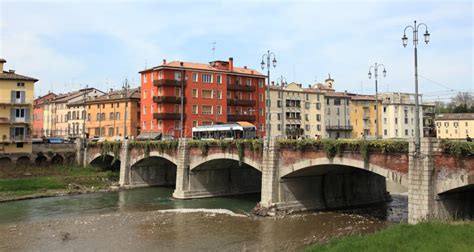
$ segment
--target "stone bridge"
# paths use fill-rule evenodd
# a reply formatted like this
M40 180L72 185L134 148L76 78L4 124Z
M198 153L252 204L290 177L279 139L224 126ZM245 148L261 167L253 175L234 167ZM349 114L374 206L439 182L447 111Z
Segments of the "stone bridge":
M6 167L9 166L17 167L36 166L43 166L51 164L61 165L64 164L72 164L76 163L78 150L80 146L75 143L65 143L57 144L41 143L39 144L33 144L32 153L16 153L0 154L0 166Z
M98 160L116 160L114 166L120 167L120 186L125 187L156 186L175 186L173 197L183 199L254 193L261 193L260 206L280 210L312 210L335 209L373 204L387 201L390 197L386 190L386 180L391 180L400 184L408 189L409 213L409 223L415 223L421 220L436 218L446 218L463 216L472 217L474 210L474 156L470 156L460 159L444 153L440 148L436 139L423 138L421 148L421 153L417 155L413 154L414 145L410 144L408 153L384 153L373 151L366 158L358 151L345 151L333 157L329 157L324 149L312 148L298 149L279 145L274 139L263 150L255 151L245 147L239 156L239 150L234 146L224 148L217 146L208 147L205 153L199 146L191 145L188 139L180 140L178 147L167 151L152 149L146 152L143 148L130 147L128 141L122 142L119 156L110 152L105 159L98 147L89 147L84 158L84 163L94 163Z

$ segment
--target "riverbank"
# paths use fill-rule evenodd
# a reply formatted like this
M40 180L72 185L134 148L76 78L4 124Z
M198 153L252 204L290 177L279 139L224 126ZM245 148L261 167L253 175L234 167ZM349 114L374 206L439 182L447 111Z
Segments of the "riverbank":
M306 251L388 251L474 251L474 222L448 223L443 223L435 222L433 223L422 223L415 225L400 224L392 226L388 228L373 234L364 235L350 236L330 241L329 243L322 245L314 245Z
M110 187L118 182L118 173L110 171L99 171L92 167L88 167L84 168L79 166L51 166L53 167L39 168L34 167L28 171L19 171L15 173L9 172L0 173L0 202L17 200L56 196L85 193L110 190Z

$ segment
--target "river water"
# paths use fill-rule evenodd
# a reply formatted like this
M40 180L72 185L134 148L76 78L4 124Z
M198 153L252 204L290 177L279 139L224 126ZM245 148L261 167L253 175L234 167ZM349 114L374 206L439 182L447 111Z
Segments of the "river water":
M295 250L302 249L312 243L323 242L336 237L351 234L362 234L377 231L395 222L405 222L407 217L407 196L392 195L393 201L388 203L369 208L332 212L310 212L267 218L248 215L259 200L259 195L249 195L187 200L175 200L171 198L173 188L155 187L123 191L37 199L0 203L0 250L67 251L157 251L196 251L256 251Z

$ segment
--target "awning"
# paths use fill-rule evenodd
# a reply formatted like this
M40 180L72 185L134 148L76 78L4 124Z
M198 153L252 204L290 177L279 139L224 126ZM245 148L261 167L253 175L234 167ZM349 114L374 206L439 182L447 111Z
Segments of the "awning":
M161 138L162 133L158 132L145 132L147 133L142 133L136 137L136 140L156 140Z

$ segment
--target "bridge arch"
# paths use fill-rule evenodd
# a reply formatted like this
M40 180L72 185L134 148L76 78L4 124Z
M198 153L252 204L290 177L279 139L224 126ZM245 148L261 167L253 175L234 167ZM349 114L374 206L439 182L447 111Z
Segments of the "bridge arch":
M150 155L146 156L144 154L132 159L130 163L130 184L135 187L146 186L173 186L176 184L177 160L169 155L168 154L154 151L155 152L150 152Z
M201 166L207 162L214 160L233 160L239 162L240 160L238 154L224 152L226 153L217 153L206 156L191 157L191 159L190 170L194 170L197 167ZM241 163L249 166L261 172L262 171L260 163L256 162L250 158L246 157L244 157Z
M162 152L154 151L150 151L149 155L147 156L144 154L139 155L131 159L130 164L130 166L133 166L144 159L151 157L155 157L162 158L174 164L175 165L177 165L177 159L166 153Z
M437 194L441 194L462 188L472 185L474 185L474 171L470 172L470 173L466 171L458 171L460 172L450 173L449 176L446 174L440 174L438 175L438 179L436 179L436 187L435 193Z
M114 160L114 155L111 151L104 156L100 153L95 154L93 158L89 160L89 165L93 166L102 170L109 170L116 171L120 170L120 161L121 160L117 159Z
M376 165L370 163L366 164L364 161L342 157L334 157L333 159L329 159L324 157L325 158L320 158L305 160L295 163L291 165L283 166L280 171L280 177L285 177L292 173L305 169L312 167L333 165L331 166L345 166L368 171L377 174L402 185L408 188L408 174L405 174L395 171Z

